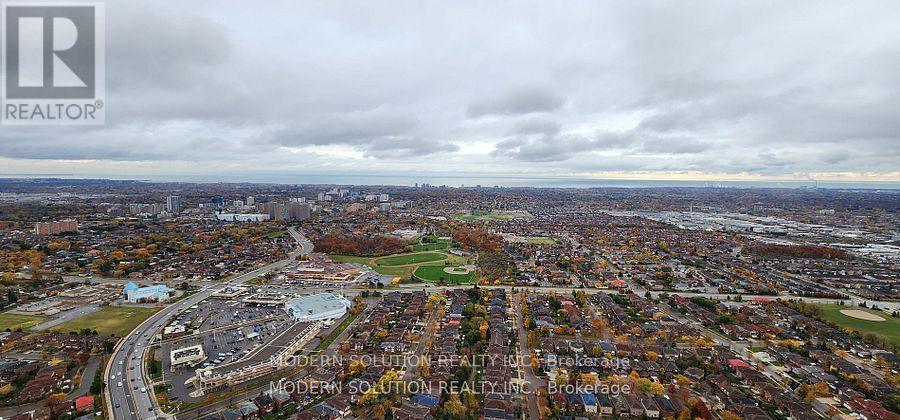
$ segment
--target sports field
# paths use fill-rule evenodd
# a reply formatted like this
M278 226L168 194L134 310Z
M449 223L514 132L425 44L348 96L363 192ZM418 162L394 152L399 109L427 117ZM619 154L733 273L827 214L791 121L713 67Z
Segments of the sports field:
M471 282L474 277L474 272L470 272L463 274L460 273L468 270L458 270L460 267L430 266L421 266L415 270L414 275L419 278L428 281L436 283L442 281L449 284L467 284ZM455 268L457 272L446 272L448 271L454 271Z
M892 317L889 314L879 311L850 306L832 305L819 305L822 310L822 317L841 326L855 330L861 333L874 333L885 337L898 346L900 346L900 319ZM841 313L842 310L860 310L884 319L884 321L876 321L866 320L851 316Z
M405 279L410 277L417 265L393 266L381 266L377 265L373 267L371 263L374 259L371 257L363 257L339 255L329 255L329 257L332 261L337 262L355 263L367 266L380 274L398 276Z
M480 220L507 220L512 218L512 216L506 213L502 212L495 212L475 211L477 212L462 213L454 214L452 217L463 221L472 222Z
M536 236L534 237L526 237L526 243L530 244L543 245L553 245L557 243L553 238L547 237Z
M53 330L62 332L79 331L86 328L97 331L101 335L108 335L112 334L118 337L123 337L133 330L134 328L159 310L159 308L145 307L119 307L107 306L98 311L56 326Z
M444 250L450 247L450 242L436 242L434 243L422 243L411 246L414 252L419 252L440 250Z
M391 275L397 276L405 280L410 278L419 267L434 266L442 269L446 266L459 266L468 264L468 258L449 253L437 252L425 252L400 254L383 257L361 257L338 255L328 255L331 260L337 262L345 262L356 263L368 266L380 274Z
M434 252L424 252L420 253L404 254L379 258L375 260L376 266L398 266L423 263L428 262L444 260L448 258L446 254Z
M506 210L499 210L497 211L478 211L463 213L459 213L452 215L452 218L469 222L480 221L501 221L515 219L527 219L531 217L529 213L524 211Z
M0 315L0 331L5 331L7 328L14 331L18 328L22 328L23 332L35 326L50 320L51 318L42 316L22 315L4 313Z

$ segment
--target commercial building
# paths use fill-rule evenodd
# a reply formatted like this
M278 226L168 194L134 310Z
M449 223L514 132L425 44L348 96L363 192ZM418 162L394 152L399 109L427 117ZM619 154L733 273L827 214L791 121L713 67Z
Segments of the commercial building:
M360 267L358 264L342 263L333 263L325 259L318 258L315 254L310 261L299 262L292 266L285 269L283 273L285 280L290 281L307 281L337 283L345 283L355 281L360 273Z
M174 323L164 327L162 335L163 339L169 339L176 338L182 336L187 335L188 331L186 326L182 324L176 324Z
M289 297L288 295L282 293L265 291L260 291L243 299L243 302L250 305L275 306L283 304Z
M194 365L206 359L206 355L202 344L198 344L196 345L190 346L178 349L172 349L170 353L170 363L172 370L178 367L188 365Z
M175 290L163 285L159 285L144 287L139 287L135 283L130 282L124 286L123 291L128 302L157 301L164 301L170 297Z
M220 390L272 373L291 366L285 360L301 349L315 337L321 330L323 323L319 322L307 323L299 322L286 329L270 341L255 349L247 356L235 362L205 368L197 369L195 378L198 388L205 392Z
M222 289L216 292L211 295L212 298L223 299L229 300L234 299L245 293L248 289L246 287L236 286L227 286Z
M332 319L338 318L346 314L348 310L352 305L350 301L343 297L332 293L322 293L318 294L300 297L292 299L286 302L284 306L285 311L298 321L306 322Z

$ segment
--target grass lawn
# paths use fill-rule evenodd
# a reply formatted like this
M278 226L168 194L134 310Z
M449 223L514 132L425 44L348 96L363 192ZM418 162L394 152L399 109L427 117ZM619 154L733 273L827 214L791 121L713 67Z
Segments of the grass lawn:
M80 331L86 328L97 330L98 334L103 335L107 335L112 334L118 337L123 337L129 333L138 325L153 314L157 312L160 308L128 307L120 307L106 306L98 311L56 326L52 329L61 332Z
M432 243L424 243L413 245L412 248L414 252L419 252L440 250L444 250L449 248L449 242L436 242Z
M428 251L414 254L402 254L378 258L368 257L362 257L339 255L328 255L331 260L337 262L345 262L362 264L368 266L380 274L397 276L404 280L409 279L418 268L425 266L439 266L442 268L447 264L455 266L464 265L468 263L468 258L447 253L431 252L426 252ZM374 258L377 264L373 267L369 264Z
M285 236L286 232L284 231L274 231L276 232L272 232L266 235L269 239L281 238Z
M328 336L324 339L314 348L313 352L316 353L320 352L324 350L335 341L336 338L357 318L358 314L350 314L348 317L344 318L338 326L330 332Z
M519 211L475 211L477 212L459 213L452 215L452 218L469 222L488 220L501 221L514 219L524 217L526 213Z
M379 266L374 268L377 273L385 275L391 275L398 276L404 279L406 279L410 277L417 266L413 265L408 266L401 266L383 267Z
M421 253L405 254L379 258L374 261L379 266L398 266L423 263L425 262L440 261L449 258L446 254L434 252L425 252Z
M460 213L459 214L455 214L451 217L453 218L464 221L469 222L473 222L479 219L475 216L470 214Z
M148 373L151 380L159 379L162 375L162 364L160 360L156 360L155 354L159 347L157 346L152 346L148 351L147 357L145 360L146 365L146 369Z
M467 257L452 254L448 254L449 257L448 262L449 260L449 265L454 265L459 266L469 264L469 258Z
M453 284L466 284L470 283L474 276L474 272L466 274L455 274L444 272L445 266L441 265L439 266L421 266L416 269L415 274L418 278L436 283L442 280L446 283Z
M892 317L888 314L883 312L848 305L844 306L838 305L819 305L822 310L822 317L839 325L845 327L864 333L871 332L886 337L895 345L900 346L900 319ZM885 319L885 321L872 321L855 318L841 313L840 311L845 309L854 310L860 310L877 315Z
M529 244L546 245L553 245L557 243L553 238L547 237L527 237L525 242Z
M373 259L370 257L350 256L344 255L331 255L327 256L334 262L349 263L356 263L366 265Z
M4 331L8 328L13 331L21 327L24 332L35 326L50 320L50 317L26 315L20 315L4 313L0 315L0 331Z
M361 264L374 269L378 274L401 276L399 277L408 278L412 273L414 266L406 267L402 266L396 267L379 266L373 267L368 263L374 258L368 257L363 257L340 255L329 255L330 259L335 262L354 263Z

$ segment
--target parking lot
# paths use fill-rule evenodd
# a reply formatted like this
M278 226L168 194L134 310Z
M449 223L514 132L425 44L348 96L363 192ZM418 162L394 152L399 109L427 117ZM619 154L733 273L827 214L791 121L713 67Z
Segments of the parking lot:
M211 299L199 303L174 319L172 324L186 326L189 334L183 337L165 340L161 345L157 353L162 365L166 382L172 385L172 398L189 401L193 400L189 395L194 389L184 383L194 377L198 368L223 365L241 360L274 338L280 332L294 324L292 319L279 307L271 306L254 306L238 301L233 302ZM172 368L170 358L171 350L189 347L198 344L203 344L205 358L192 364ZM203 331L198 334L191 334L192 331Z

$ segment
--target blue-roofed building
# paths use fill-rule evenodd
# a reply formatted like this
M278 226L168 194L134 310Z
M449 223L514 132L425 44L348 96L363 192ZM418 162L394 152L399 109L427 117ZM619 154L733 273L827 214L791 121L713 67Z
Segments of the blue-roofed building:
M135 290L136 290L140 287L131 281L124 286L123 291L123 295L127 296L128 292Z
M168 287L164 285L155 285L151 286L131 289L125 291L127 301L131 302L152 301L163 301L172 296L174 289ZM133 285L133 282L128 284ZM129 287L126 284L126 289Z

